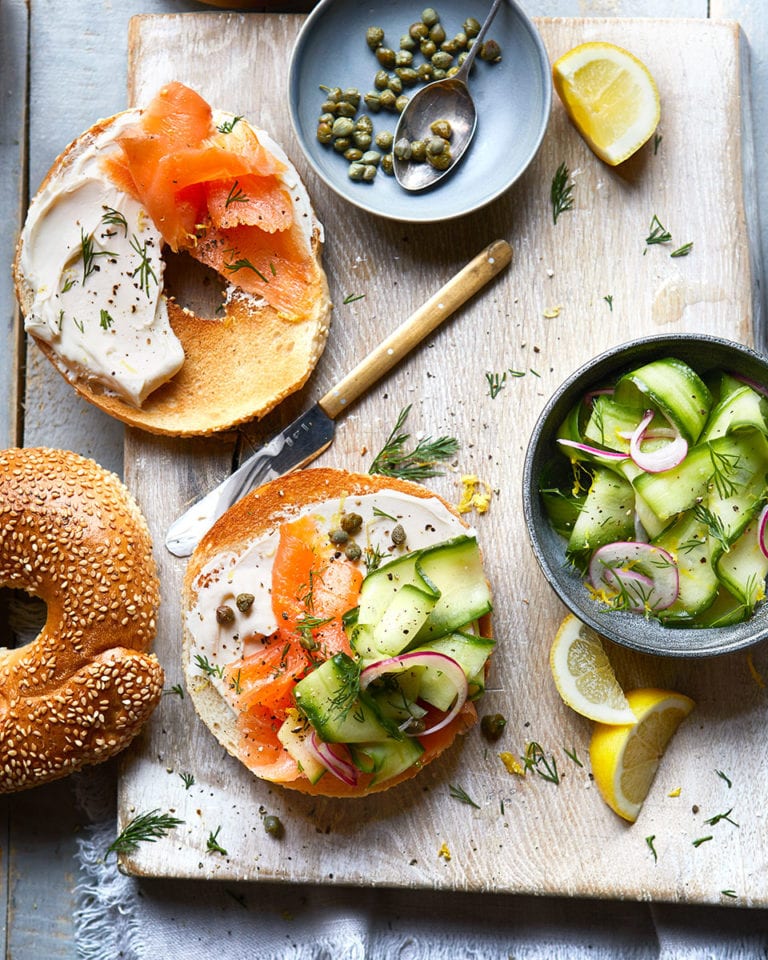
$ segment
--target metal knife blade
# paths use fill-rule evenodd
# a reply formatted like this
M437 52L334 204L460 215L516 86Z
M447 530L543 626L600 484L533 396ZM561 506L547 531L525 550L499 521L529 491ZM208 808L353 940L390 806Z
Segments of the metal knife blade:
M299 468L318 456L332 443L335 430L335 422L317 404L301 415L249 458L225 480L190 508L170 525L166 538L166 547L174 556L185 557L190 555L201 538L220 516L250 490L261 484Z
M233 474L174 521L167 532L166 548L177 557L189 556L205 533L226 510L257 485L304 466L329 446L334 436L336 418L374 383L401 360L420 342L511 261L512 251L507 241L497 240L484 249L432 296L314 405L241 465Z

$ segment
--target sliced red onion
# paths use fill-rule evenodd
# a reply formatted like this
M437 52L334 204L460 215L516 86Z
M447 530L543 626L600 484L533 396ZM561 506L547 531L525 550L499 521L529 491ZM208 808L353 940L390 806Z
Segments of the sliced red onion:
M604 388L600 389L596 389L589 392L584 395L584 404L591 407L595 398L599 396L611 396L615 393L613 388Z
M768 387L752 379L736 373L731 372L731 376L735 379L749 386L764 397L768 398Z
M766 504L759 517L757 528L758 543L764 556L768 558L768 504Z
M586 444L580 442L563 439L558 439L557 442L564 446L571 447L585 453L606 459L619 461L628 459L627 454L615 451L605 450Z
M453 706L439 722L426 730L418 733L418 737L423 737L436 732L449 724L461 710L468 696L468 682L463 669L457 661L446 654L436 651L412 651L400 655L384 659L371 664L362 670L360 676L360 685L363 690L374 680L386 674L404 672L416 667L428 667L439 670L443 673L456 689L457 696Z
M659 473L673 468L680 464L687 454L688 448L687 441L678 432L673 432L674 439L669 443L652 452L644 452L641 444L652 436L646 431L655 415L653 410L648 410L630 438L630 455L634 463L641 469L648 473ZM654 433L656 437L663 435L657 429Z
M320 739L313 730L310 737L306 742L308 747L318 761L324 765L330 773L349 786L356 786L358 779L358 771L350 759L347 747L342 744L330 744Z
M602 547L595 551L590 562L589 574L592 587L597 591L605 591L613 595L625 594L628 609L638 612L661 610L670 607L679 594L679 572L673 556L665 550L651 544L626 541L619 541Z

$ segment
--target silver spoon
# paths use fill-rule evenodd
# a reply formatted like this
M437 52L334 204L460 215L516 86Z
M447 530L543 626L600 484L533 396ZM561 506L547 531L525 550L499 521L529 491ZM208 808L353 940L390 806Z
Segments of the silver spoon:
M430 83L411 98L399 118L394 137L395 146L403 139L409 143L428 137L430 124L439 119L449 120L452 129L451 146L451 164L446 170L439 170L427 162L415 162L393 155L393 170L398 183L406 190L419 191L431 186L453 170L471 142L477 125L477 111L467 85L467 81L474 59L503 0L495 0L462 66L454 76Z

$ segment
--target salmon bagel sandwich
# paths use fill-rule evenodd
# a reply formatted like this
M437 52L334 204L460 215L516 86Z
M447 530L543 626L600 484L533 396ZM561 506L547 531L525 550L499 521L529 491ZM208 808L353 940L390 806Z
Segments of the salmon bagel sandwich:
M203 98L180 82L165 85L145 108L129 110L93 125L58 157L31 204L15 256L14 279L27 330L56 367L86 399L125 423L156 433L178 436L210 434L264 415L305 383L325 347L331 306L321 255L323 232L299 175L280 146L242 117L213 110ZM165 292L166 261L173 257L176 274L196 275L200 283L222 287L222 300L203 317Z
M48 608L45 626L34 640L16 648L0 648L0 792L5 793L36 786L106 760L125 748L138 733L162 696L163 670L149 650L155 635L160 590L148 530L138 506L120 480L90 460L68 451L38 448L0 450L0 585L42 599Z
M183 664L187 685L198 713L224 747L258 777L308 794L356 798L386 789L416 774L477 721L474 701L483 692L488 661L495 642L489 638L491 599L475 534L444 500L417 484L393 478L320 468L305 470L271 481L247 495L218 520L194 551L186 571L183 588L184 633Z

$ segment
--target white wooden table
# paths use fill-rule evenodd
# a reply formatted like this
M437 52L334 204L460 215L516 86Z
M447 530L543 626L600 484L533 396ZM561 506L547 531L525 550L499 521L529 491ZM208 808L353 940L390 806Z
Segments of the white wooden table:
M122 472L123 428L77 398L35 349L30 350L24 366L25 346L19 333L9 275L17 228L27 194L33 192L61 148L96 119L125 107L127 22L132 14L198 12L208 9L190 0L25 0L0 0L0 212L5 229L0 232L0 391L8 400L0 415L0 444L64 446L90 456L109 468ZM71 781L64 781L20 796L0 799L0 896L5 909L0 944L6 957L73 958L76 954L73 932L74 843L81 815L75 805ZM768 260L768 135L762 121L768 106L768 29L764 16L764 0L579 0L529 0L522 5L531 16L663 16L728 18L740 21L751 48L750 85L755 125L758 203L760 207L762 259ZM696 911L686 907L681 922L696 924ZM603 923L612 923L612 904L605 903ZM597 946L593 955L600 960L609 959ZM283 3L282 8L300 10L302 4Z

